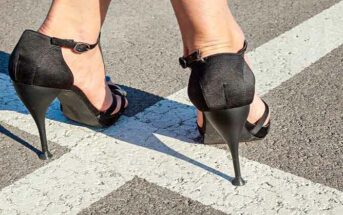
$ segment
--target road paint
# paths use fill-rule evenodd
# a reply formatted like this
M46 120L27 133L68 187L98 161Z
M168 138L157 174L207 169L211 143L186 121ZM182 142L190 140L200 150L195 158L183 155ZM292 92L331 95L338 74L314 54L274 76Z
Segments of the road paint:
M73 149L69 153L26 176L0 191L0 214L40 214L63 213L74 214L113 191L136 175L156 184L228 213L243 212L248 213L304 213L337 214L343 211L343 193L339 191L259 163L242 158L242 168L248 183L245 187L235 188L228 181L233 171L231 161L227 158L227 152L216 148L193 143L195 110L190 106L183 89L133 117L121 120L117 125L98 133L88 128L62 123L67 121L58 110L58 103L54 103L48 114L48 134L50 140ZM340 28L343 24L343 2L340 2L285 33L258 48L249 54L253 61L260 93L265 93L287 80L343 43L343 33ZM25 111L15 96L7 76L0 74L0 91L4 93L0 100L0 121L37 135L37 131L31 118ZM327 35L322 38L316 34ZM320 34L320 29L326 33Z

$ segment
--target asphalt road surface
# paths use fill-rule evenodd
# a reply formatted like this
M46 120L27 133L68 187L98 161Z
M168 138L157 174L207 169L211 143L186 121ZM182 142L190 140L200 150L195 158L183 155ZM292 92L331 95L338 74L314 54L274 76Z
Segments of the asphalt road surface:
M130 107L125 116L116 125L106 129L94 129L81 126L66 119L59 110L58 100L54 102L47 115L49 145L54 156L51 161L38 161L39 139L33 120L15 94L7 73L8 56L24 29L37 29L47 13L50 1L0 0L0 88L0 214L214 214L343 214L343 47L343 1L335 0L302 1L262 0L236 0L228 2L245 32L249 45L249 51L257 81L257 90L270 105L272 112L272 133L263 141L241 145L242 172L248 183L243 187L233 187L230 182L234 172L226 145L206 146L197 143L198 135L195 124L195 111L187 98L185 89L190 71L179 68L177 59L182 53L181 37L169 0L113 1L111 5L101 38L107 72L115 82L120 83L129 93Z

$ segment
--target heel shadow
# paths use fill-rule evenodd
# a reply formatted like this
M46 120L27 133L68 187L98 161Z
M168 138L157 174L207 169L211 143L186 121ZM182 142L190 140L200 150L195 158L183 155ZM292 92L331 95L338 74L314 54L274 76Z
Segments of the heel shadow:
M22 145L33 152L38 156L43 152L36 148L32 145L18 136L14 134L10 131L1 125L0 126L0 133L5 135L13 140L18 143Z

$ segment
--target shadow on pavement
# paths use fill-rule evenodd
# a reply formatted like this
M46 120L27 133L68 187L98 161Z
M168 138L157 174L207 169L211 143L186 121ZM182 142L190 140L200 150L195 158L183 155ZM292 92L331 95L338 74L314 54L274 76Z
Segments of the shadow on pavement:
M40 153L41 155L41 151L36 148L30 144L26 141L12 133L12 132L5 128L1 125L0 126L0 133L3 134L17 142L21 144L25 147L32 151L38 156Z
M120 128L114 128L117 126L112 126L108 129L100 129L88 127L89 128L96 132L101 132L106 135L126 142L141 147L147 148L151 150L157 151L187 162L203 169L227 180L231 181L233 178L224 173L193 159L171 148L159 140L154 134L160 134L166 136L170 136L169 132L161 131L157 129L150 134L148 142L143 138L137 138L137 133L135 132L118 132L112 130L120 130ZM126 86L121 86L128 92L129 96L128 98L130 103L127 116L133 116L138 112L134 110L130 110L132 106L139 105L140 101L145 100L149 100L150 106L166 98L164 98L136 89ZM6 110L15 111L24 114L28 114L26 109L17 97L12 87L8 87L7 91L10 91L5 96L14 98L9 99L17 105L5 104L1 104L1 98L0 101L0 110ZM0 51L0 89L4 82L9 81L7 65L8 65L9 54L4 52ZM70 124L77 124L65 118L59 109L59 104L56 102L53 103L54 108L50 108L47 114L46 118L60 122ZM0 132L15 140L29 149L36 153L40 151L28 143L7 130L0 126ZM166 100L170 106L183 110L191 108L190 106L170 100ZM190 145L195 143L190 143L188 138L184 137L183 132L179 130L180 134L176 138L188 142ZM136 107L140 112L147 107ZM6 79L2 78L3 74L6 74ZM0 96L2 93L0 90ZM175 136L171 137L175 138Z

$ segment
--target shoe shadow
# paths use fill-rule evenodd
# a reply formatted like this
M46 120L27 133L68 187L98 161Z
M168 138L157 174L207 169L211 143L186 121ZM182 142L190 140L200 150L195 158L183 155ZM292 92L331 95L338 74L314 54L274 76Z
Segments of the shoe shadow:
M125 126L125 122L118 122L118 126L114 125L107 129L102 129L87 127L88 128L114 138L137 146L142 147L162 153L184 161L201 168L226 180L230 181L234 178L224 173L185 155L168 146L155 136L156 134L173 138L192 144L197 144L199 138L195 124L195 112L194 107L174 101L133 88L126 86L122 86L128 93L128 98L130 105L125 115L131 118L123 120L131 120L138 123L142 126L151 125L154 129L148 134L144 134L147 139L143 138L139 138L139 132L145 132L137 126L137 131L125 132L125 128L120 129L120 125ZM7 68L8 64L9 54L4 52L0 51L0 110L14 111L23 114L29 114L24 106L16 95L9 78ZM55 101L50 107L46 116L48 119L68 124L76 125L80 126L80 124L70 121L63 115L59 109L59 102ZM0 132L16 141L38 155L41 151L6 129L0 125ZM155 113L148 108L157 103L161 108L161 112ZM148 109L143 113L141 112L145 109Z
M17 136L7 129L0 124L0 133L5 135L15 141L19 143L28 149L32 151L38 156L42 153L41 151L30 144L28 142Z

